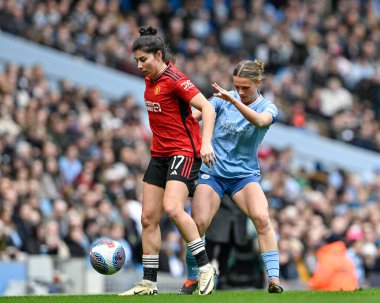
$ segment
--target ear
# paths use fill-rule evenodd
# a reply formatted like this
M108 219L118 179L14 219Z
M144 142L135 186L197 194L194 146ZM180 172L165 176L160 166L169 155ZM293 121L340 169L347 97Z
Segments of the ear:
M257 80L257 81L256 83L259 88L261 85L261 79Z
M158 50L155 55L157 60L158 59L159 59L163 61L163 55L161 50Z

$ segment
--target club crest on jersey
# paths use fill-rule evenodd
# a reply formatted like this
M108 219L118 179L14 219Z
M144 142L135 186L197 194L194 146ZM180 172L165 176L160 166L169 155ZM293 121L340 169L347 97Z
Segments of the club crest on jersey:
M206 174L202 174L201 177L203 179L209 179L210 177L210 175Z
M189 80L187 80L182 83L181 84L181 85L185 91L187 91L191 88L194 87L193 83Z
M157 95L159 94L161 89L159 85L155 86L154 90L154 94Z

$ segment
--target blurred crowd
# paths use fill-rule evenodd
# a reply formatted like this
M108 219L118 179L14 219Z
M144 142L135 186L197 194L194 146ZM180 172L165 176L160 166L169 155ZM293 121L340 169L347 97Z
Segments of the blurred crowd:
M0 0L0 25L1 29L78 56L134 74L141 75L136 69L131 47L141 25L150 25L156 27L175 53L177 64L201 89L208 97L213 92L210 83L217 82L226 87L230 86L230 74L235 64L243 59L259 58L266 63L267 78L263 90L264 94L282 109L281 121L291 125L372 150L380 151L380 52L380 2L376 0L254 0L110 0L62 0L58 1L16 0Z
M137 73L130 47L140 25L147 24L158 27L176 54L176 64L209 96L212 92L210 83L217 82L224 86L230 86L230 74L235 64L243 58L260 58L267 63L267 72L263 93L278 105L282 122L380 152L380 95L379 88L380 1L295 1L198 1L166 1L70 0L52 1L0 0L0 25L1 29L94 61L133 73ZM9 63L0 71L0 260L23 259L28 254L48 254L58 258L85 257L93 240L103 236L121 241L127 253L127 266L138 266L141 261L141 179L149 159L150 134L145 127L141 117L141 110L132 96L126 96L118 100L105 100L100 91L78 87L66 79L54 86L50 85L42 66L27 67ZM380 286L380 165L364 175L337 169L332 170L317 162L312 169L300 166L289 149L279 151L263 146L259 154L263 177L262 186L269 200L280 247L281 277L290 283L305 285L316 268L316 252L330 235L345 242L362 286ZM179 277L183 275L183 245L179 234L165 217L162 222L163 246L160 269ZM255 242L255 231L251 228L250 239Z
M0 214L1 256L5 253L10 257L9 244L28 254L56 254L63 257L87 255L90 243L101 235L118 239L126 238L128 242L127 253L131 259L134 245L138 247L141 229L139 215L141 211L141 197L140 180L148 161L150 136L140 118L140 111L133 98L126 96L120 100L104 100L96 90L86 90L67 81L60 82L57 90L51 90L41 66L23 67L11 63L6 65L0 75L0 152L1 156L0 195Z

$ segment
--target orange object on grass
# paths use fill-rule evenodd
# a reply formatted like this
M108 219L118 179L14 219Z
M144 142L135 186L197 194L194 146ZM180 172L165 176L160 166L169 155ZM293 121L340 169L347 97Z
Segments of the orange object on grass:
M347 249L343 241L336 241L322 246L317 252L317 267L315 272L309 282L309 288L313 290L336 291L350 291L358 289L358 280L354 264L348 256L347 253Z

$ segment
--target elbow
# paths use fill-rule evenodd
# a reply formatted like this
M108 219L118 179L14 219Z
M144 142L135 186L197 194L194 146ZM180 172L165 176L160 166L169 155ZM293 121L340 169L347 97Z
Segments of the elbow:
M265 121L258 120L260 121L255 121L257 122L253 123L257 128L262 128L266 126L267 124L266 125Z
M209 102L207 102L206 104L205 102L204 109L208 111L213 112L214 116L215 114L215 110L213 105Z
M271 124L273 120L273 118L269 120L267 117L264 117L260 118L256 120L255 119L255 123L252 123L258 128L262 128L267 126Z

